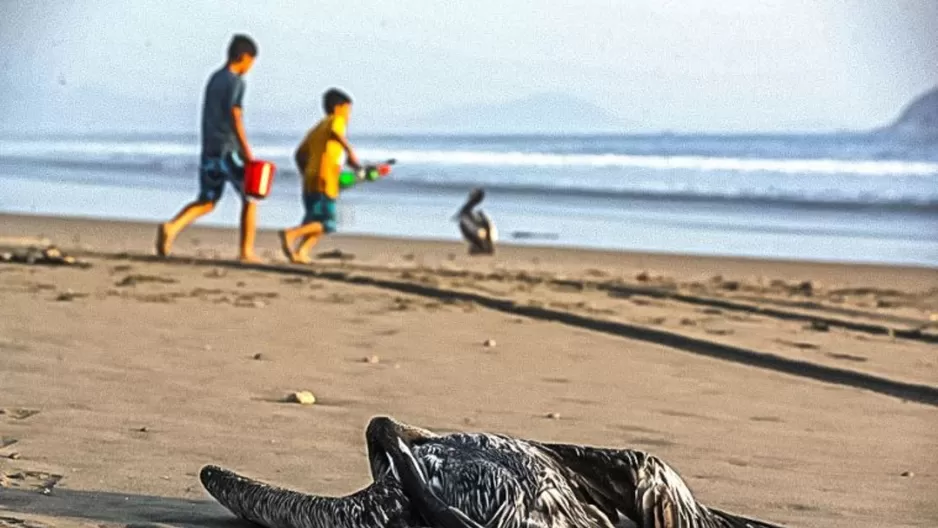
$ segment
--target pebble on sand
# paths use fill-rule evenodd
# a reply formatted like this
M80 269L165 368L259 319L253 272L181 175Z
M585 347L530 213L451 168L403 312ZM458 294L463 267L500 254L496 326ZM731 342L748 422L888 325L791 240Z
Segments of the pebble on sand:
M901 473L902 478L903 477L914 477L915 474L913 472L909 471L905 471Z
M307 391L299 391L294 393L290 397L290 401L304 405L311 405L316 402L316 398L311 392Z
M497 345L494 339L487 339L483 342L483 346L487 348L493 348Z
M545 417L552 420L556 420L560 419L560 414L555 412L549 412L551 413L547 413Z
M362 362L365 363L376 364L380 362L380 358L376 355L370 355L372 356L367 356L362 359Z
M253 355L253 359L256 360L262 360L264 357L262 353L257 353Z

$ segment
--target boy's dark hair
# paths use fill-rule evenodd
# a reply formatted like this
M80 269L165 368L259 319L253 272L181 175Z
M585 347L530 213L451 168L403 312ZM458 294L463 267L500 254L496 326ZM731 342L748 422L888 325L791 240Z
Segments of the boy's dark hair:
M324 93L323 98L323 108L326 114L332 114L337 106L348 103L352 103L352 99L348 94L337 88L331 88Z
M242 34L237 34L233 36L228 49L228 61L233 62L238 60L245 54L255 58L258 53L257 45L249 36Z

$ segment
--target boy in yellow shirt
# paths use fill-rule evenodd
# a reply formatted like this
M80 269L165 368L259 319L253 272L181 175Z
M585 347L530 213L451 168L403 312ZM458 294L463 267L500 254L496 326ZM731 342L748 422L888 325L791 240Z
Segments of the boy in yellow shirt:
M300 226L280 231L281 246L285 255L293 263L311 263L309 252L324 234L336 231L337 213L336 202L339 192L339 178L343 150L347 155L347 163L357 171L361 168L358 159L345 137L352 101L349 95L333 87L323 94L323 106L326 116L313 128L309 131L296 150L294 158L303 181L303 201L305 213Z

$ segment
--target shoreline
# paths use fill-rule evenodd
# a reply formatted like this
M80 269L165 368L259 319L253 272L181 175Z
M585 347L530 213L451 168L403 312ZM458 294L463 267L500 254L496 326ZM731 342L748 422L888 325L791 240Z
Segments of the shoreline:
M421 256L434 261L457 258L473 266L491 267L498 264L503 255L509 261L527 261L535 265L545 265L548 257L554 259L557 264L570 265L587 260L593 265L627 268L652 272L654 268L681 270L682 277L693 277L713 271L729 270L722 275L751 276L763 273L790 280L802 278L806 267L812 267L813 279L838 284L863 284L879 287L893 285L898 288L938 287L938 267L922 265L768 258L747 256L713 255L673 252L649 252L500 242L496 257L465 258L465 245L462 241L339 233L323 238L316 251L347 247L354 253L370 260L378 256L371 248L402 251L411 248ZM83 231L94 231L109 225L122 231L134 243L132 247L122 248L117 244L95 240L95 249L114 251L152 251L153 246L142 244L140 238L148 236L146 230L154 231L158 223L133 220L103 218L90 216L60 216L0 213L0 235L43 236L58 239L56 243L62 247L74 249L81 245ZM226 238L232 240L231 254L236 253L236 227L195 224L182 233L175 247L187 251L198 250L200 240L204 238L212 245L223 245ZM269 251L274 259L279 260L279 246L274 229L258 228L257 251Z

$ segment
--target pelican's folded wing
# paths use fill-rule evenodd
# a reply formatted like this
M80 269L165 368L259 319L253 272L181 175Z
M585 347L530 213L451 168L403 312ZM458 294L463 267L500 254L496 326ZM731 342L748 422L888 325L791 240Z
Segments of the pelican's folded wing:
M699 503L679 474L661 459L640 451L619 449L611 449L574 445L530 442L542 449L567 471L572 485L583 501L593 505L604 513L613 524L620 524L622 515L642 528L679 528L692 526L702 528L781 528L776 525L715 509L710 509Z

